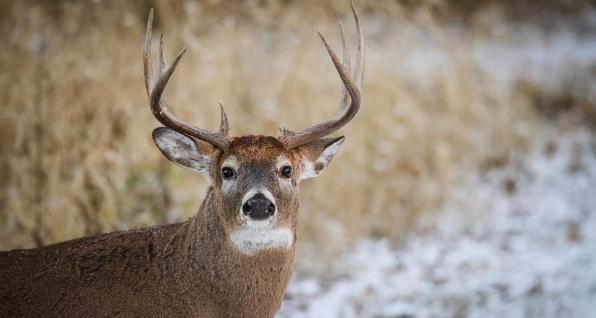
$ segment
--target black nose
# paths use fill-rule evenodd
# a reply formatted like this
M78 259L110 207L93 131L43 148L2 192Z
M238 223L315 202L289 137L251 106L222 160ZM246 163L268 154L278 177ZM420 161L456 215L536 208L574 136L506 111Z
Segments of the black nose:
M275 204L272 202L261 193L258 193L245 202L242 207L242 210L244 214L252 219L257 220L263 220L273 216L276 210Z

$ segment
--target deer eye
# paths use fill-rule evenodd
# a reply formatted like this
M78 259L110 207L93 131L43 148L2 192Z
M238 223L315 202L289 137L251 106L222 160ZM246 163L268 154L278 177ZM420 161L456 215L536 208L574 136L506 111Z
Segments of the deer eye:
M292 167L288 165L284 166L283 166L280 171L281 175L286 178L290 178L292 174Z
M235 176L235 172L233 168L227 167L223 167L222 170L222 175L223 179L230 179L234 177Z

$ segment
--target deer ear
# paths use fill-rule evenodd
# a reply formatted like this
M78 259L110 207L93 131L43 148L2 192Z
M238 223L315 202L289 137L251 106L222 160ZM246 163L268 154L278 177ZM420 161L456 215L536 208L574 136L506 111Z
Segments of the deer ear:
M156 145L166 158L172 162L182 167L204 175L209 177L209 168L215 149L207 143L193 139L169 128L165 127L160 127L153 130L152 136Z
M332 138L323 138L305 145L297 147L297 151L300 153L302 166L300 178L302 180L316 177L320 175L324 169L331 161L334 157L345 140L343 136L342 137Z

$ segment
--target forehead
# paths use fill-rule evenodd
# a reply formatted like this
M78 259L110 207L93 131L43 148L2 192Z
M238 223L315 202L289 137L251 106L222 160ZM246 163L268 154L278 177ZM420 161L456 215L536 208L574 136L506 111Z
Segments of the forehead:
M291 151L286 149L282 143L277 138L270 136L243 136L234 138L230 145L230 147L226 154L224 154L223 159L230 157L234 157L241 160L251 160L275 162L280 156L291 160Z

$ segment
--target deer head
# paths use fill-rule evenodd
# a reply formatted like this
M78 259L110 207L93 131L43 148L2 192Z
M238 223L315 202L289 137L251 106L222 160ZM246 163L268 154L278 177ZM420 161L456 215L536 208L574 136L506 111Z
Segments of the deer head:
M265 247L291 247L294 241L298 207L299 185L302 180L318 176L330 162L344 142L344 137L326 137L345 125L354 118L361 104L360 88L364 71L364 52L363 37L357 13L352 4L352 10L359 39L353 71L343 29L340 24L343 52L343 64L320 32L319 35L344 85L338 114L335 118L296 132L280 126L280 136L250 136L230 137L227 116L221 103L221 118L219 132L210 132L181 121L170 111L162 96L168 81L186 50L182 48L170 66L166 62L163 51L164 39L162 33L159 49L159 62L155 76L151 59L151 32L153 12L149 15L144 52L145 83L152 113L165 127L156 128L153 132L153 138L157 146L167 159L180 166L203 175L210 181L216 214L227 235L239 250L248 254Z

